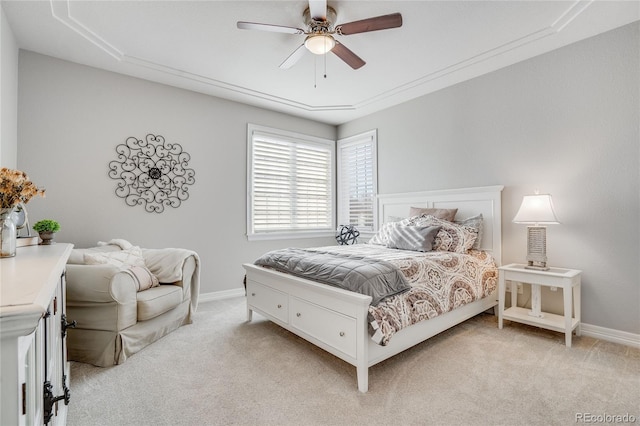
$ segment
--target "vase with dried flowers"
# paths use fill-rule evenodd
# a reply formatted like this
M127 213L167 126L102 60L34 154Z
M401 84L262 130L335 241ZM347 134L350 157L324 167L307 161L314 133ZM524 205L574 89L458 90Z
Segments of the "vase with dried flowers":
M15 223L13 221L12 214L16 206L21 203L27 203L33 196L44 196L45 190L37 187L24 172L1 167L0 172L0 257L13 257L16 253L16 239L17 235Z

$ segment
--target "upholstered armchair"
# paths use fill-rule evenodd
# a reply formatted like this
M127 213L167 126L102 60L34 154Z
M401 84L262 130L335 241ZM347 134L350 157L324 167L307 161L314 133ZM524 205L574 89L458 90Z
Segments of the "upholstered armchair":
M77 327L68 329L68 359L105 367L123 363L126 359L140 350L183 325L191 323L198 304L200 267L198 255L193 251L182 249L143 249L132 246L124 240L112 240L113 244L104 244L90 249L74 249L69 259L66 270L67 294L67 317L76 321Z

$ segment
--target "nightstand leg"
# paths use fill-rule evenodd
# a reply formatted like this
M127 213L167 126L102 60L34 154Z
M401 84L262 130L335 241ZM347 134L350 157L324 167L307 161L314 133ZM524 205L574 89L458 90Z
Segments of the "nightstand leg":
M576 332L576 336L581 336L581 309L580 311L581 303L581 285L579 281L578 284L573 287L573 300L574 316L577 321Z
M567 347L571 347L572 333L571 327L572 319L572 294L571 287L565 286L563 288L564 310L565 332L565 342Z
M505 285L504 274L500 273L498 283L498 298L499 296L498 305L498 325L499 329L503 329L503 318L505 299L505 289L506 291Z
M541 318L544 316L541 312L541 286L537 284L531 284L531 311L529 315L534 317Z

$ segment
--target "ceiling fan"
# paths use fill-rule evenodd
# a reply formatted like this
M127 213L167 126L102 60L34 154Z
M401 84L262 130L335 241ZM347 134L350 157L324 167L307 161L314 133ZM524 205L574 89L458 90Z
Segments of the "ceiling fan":
M269 24L238 21L237 28L242 29L306 35L305 41L279 66L283 69L289 69L303 57L307 50L318 55L323 55L330 51L354 69L358 69L366 64L363 60L339 41L335 39L334 35L342 36L400 27L402 26L402 17L400 13L396 13L335 25L336 13L335 9L327 5L327 0L309 0L309 6L303 13L304 21L308 29L304 30L300 28Z

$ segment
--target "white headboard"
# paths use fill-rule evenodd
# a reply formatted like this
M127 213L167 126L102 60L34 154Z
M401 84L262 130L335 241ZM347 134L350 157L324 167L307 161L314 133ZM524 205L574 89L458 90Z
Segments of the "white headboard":
M481 249L492 252L497 264L501 266L501 193L504 186L488 186L483 187L404 193L378 195L378 225L388 222L390 217L408 217L410 207L447 208L458 208L455 220L461 220L482 213L483 217L483 231Z

